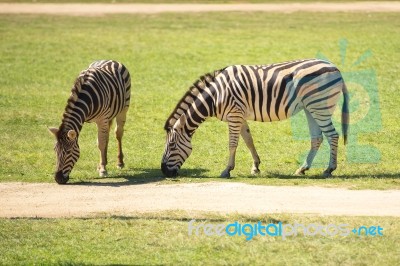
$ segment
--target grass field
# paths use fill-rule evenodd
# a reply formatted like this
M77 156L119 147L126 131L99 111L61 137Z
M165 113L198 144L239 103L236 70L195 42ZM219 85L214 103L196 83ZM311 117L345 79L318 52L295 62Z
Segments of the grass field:
M400 187L398 158L399 152L398 127L399 98L392 96L399 86L398 72L400 67L395 58L399 58L400 20L397 14L376 14L342 13L338 14L300 13L288 14L262 13L213 13L203 14L120 15L96 17L76 17L24 15L18 16L4 15L0 17L1 52L0 103L1 164L0 181L52 182L56 156L52 149L54 141L45 126L58 126L73 82L79 72L95 59L111 58L122 61L132 73L132 99L124 139L126 168L120 172L115 169L116 157L115 141L112 137L109 152L109 172L115 181L128 179L132 181L161 177L159 167L165 139L163 124L184 92L201 74L232 64L264 64L302 58L311 58L321 53L338 65L343 72L355 72L369 69L375 72L379 95L377 112L382 116L377 124L367 121L360 125L372 128L372 133L353 129L350 143L374 147L382 157L375 163L352 163L346 159L343 144L339 148L339 163L335 178L328 180L318 179L323 167L310 170L309 178L295 178L291 176L302 160L298 157L310 147L307 135L301 140L293 136L290 120L277 123L250 123L254 139L262 161L260 178L249 178L251 157L242 141L239 145L236 168L232 173L235 181L263 184L311 184L380 189ZM228 140L227 124L211 119L203 124L193 138L193 154L182 167L180 180L202 181L217 178L226 165ZM94 124L85 124L80 138L81 156L71 175L71 182L89 181L98 177L95 169L99 157L96 145L96 128ZM348 43L344 66L341 59L339 41L345 39ZM373 55L357 65L353 65L367 50ZM352 106L354 113L362 107L363 102L355 101ZM308 130L304 119L299 128ZM352 154L356 158L373 154ZM320 160L328 159L320 152Z
M224 216L213 214L199 214L193 217L196 221L193 225L206 224L229 224L235 222L254 224L260 221L265 225L271 223L293 224L297 223L306 225L317 224L321 226L347 224L349 228L364 226L382 226L384 236L368 236L364 233L345 236L304 236L300 230L297 236L289 236L285 239L279 236L256 236L248 242L245 236L207 236L200 230L198 235L193 231L189 236L188 214L177 212L129 217L109 217L89 219L1 219L0 264L29 264L33 263L70 265L107 264L151 265L160 264L199 265L266 265L352 265L396 265L400 259L398 245L400 225L395 218L363 217L316 217L304 215L280 215L253 217L236 215Z
M93 60L111 58L121 61L129 68L133 78L132 105L129 112L124 141L126 161L126 169L119 171L112 166L116 163L115 141L111 140L109 151L109 179L99 179L95 170L98 159L95 125L85 124L80 138L81 156L71 175L71 182L152 182L198 182L215 180L226 165L228 140L227 125L212 118L201 126L193 139L193 153L184 165L179 179L160 181L161 173L159 169L165 138L163 124L178 100L196 78L206 72L232 64L264 64L300 58L309 58L322 54L338 65L344 73L363 73L364 69L371 70L378 86L379 120L371 119L355 125L351 140L379 151L380 159L373 163L352 163L345 159L344 146L340 146L339 164L335 178L324 180L317 176L323 168L312 169L309 176L301 178L291 176L300 163L298 156L308 148L308 140L294 137L291 121L270 124L250 123L254 139L262 160L260 177L249 177L251 158L242 141L239 146L236 167L231 181L273 185L314 185L347 187L357 189L400 189L400 183L398 114L400 110L400 101L396 93L399 87L400 21L398 14L310 13L232 13L194 14L123 15L91 17L36 16L32 15L0 15L0 137L0 181L54 182L52 174L55 166L54 141L45 126L59 126L70 88L77 74ZM267 262L271 264L394 265L400 260L398 246L400 225L398 219L389 217L326 217L303 215L267 215L262 217L226 216L208 214L162 213L129 217L102 217L91 219L0 219L0 264L160 264L263 264ZM383 237L299 237L287 239L254 237L250 242L241 237L224 237L188 236L188 221L192 218L209 223L251 222L340 224L345 223L354 226L380 225L385 229ZM360 99L352 103L354 113L368 105ZM348 40L344 65L340 54L344 47L339 40ZM354 64L367 50L373 55L359 64ZM358 156L367 159L377 154L365 153ZM369 131L360 129L364 124Z

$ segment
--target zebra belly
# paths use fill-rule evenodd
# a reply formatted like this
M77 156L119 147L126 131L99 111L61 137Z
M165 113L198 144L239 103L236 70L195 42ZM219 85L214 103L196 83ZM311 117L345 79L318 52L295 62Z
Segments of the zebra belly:
M294 101L291 106L289 106L287 111L286 112L286 107L282 105L276 110L276 107L273 105L271 105L269 112L267 106L262 107L262 112L255 112L254 110L250 110L248 111L248 115L246 116L246 120L251 120L261 122L270 122L286 120L287 119L304 109L304 107L301 101L299 100Z

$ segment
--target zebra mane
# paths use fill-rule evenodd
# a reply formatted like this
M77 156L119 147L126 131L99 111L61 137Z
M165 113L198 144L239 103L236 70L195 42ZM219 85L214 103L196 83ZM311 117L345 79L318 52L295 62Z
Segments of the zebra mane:
M180 100L176 106L174 110L168 118L164 126L164 129L167 130L175 124L175 123L181 116L191 105L202 91L214 81L216 76L224 69L219 69L221 70L216 70L210 73L205 74L196 81L193 84Z
M71 93L67 101L67 104L64 111L61 125L60 125L59 129L60 133L61 131L65 126L66 122L68 122L70 119L69 113L70 111L74 106L76 101L77 101L79 93L81 92L83 83L85 82L85 78L87 74L87 69L82 71L81 71L74 83L74 84L71 89Z

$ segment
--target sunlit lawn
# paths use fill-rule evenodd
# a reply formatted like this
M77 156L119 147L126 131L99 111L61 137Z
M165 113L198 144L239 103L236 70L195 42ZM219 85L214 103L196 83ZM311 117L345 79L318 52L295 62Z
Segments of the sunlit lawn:
M96 59L115 59L125 63L132 75L132 99L124 139L126 168L120 171L115 168L116 158L115 139L111 139L109 151L109 173L113 181L144 182L161 178L160 163L165 141L164 122L180 98L193 82L202 74L232 64L265 64L301 58L310 58L323 55L336 64L350 81L349 89L355 91L352 106L352 122L350 142L347 149L340 143L338 168L335 172L336 178L327 180L318 178L327 160L327 154L323 152L317 157L316 166L305 178L292 177L292 174L302 161L301 155L309 149L306 120L300 117L294 125L303 130L296 133L290 120L277 123L249 123L262 161L260 177L250 177L251 157L244 144L240 142L232 182L238 181L259 184L282 185L316 185L379 189L400 188L399 173L398 114L400 110L400 98L395 96L400 84L398 77L400 50L400 19L397 13L378 14L374 13L289 13L227 13L133 15L120 15L93 17L38 16L34 15L0 15L0 56L2 60L0 82L0 181L54 182L52 174L55 167L54 140L45 127L59 125L72 84L78 73ZM193 138L193 152L182 168L179 182L217 180L220 173L226 166L228 155L228 132L226 123L211 119L203 124ZM99 155L96 146L96 128L94 124L86 124L80 137L81 156L71 175L71 182L100 180L95 171ZM353 80L367 80L377 95L367 99L365 89Z

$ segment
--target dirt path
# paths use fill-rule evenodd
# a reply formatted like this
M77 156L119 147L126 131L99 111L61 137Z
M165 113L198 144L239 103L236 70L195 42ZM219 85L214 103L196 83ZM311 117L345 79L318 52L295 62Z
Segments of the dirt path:
M97 15L123 13L148 13L175 12L205 12L228 11L244 11L283 12L288 13L300 11L315 12L400 12L400 2L354 2L352 3L280 3L258 4L47 4L25 3L16 4L14 3L0 3L0 13L23 14L48 14L71 15Z
M166 185L157 183L135 185L117 184L82 184L62 185L43 183L0 183L0 217L86 217L99 214L124 215L173 210L182 210L191 213L201 211L207 211L223 213L263 214L274 213L309 213L321 215L391 216L400 217L400 190L375 191L371 190L351 190L335 188L274 186L260 186L228 182L210 182L206 183L198 183Z

